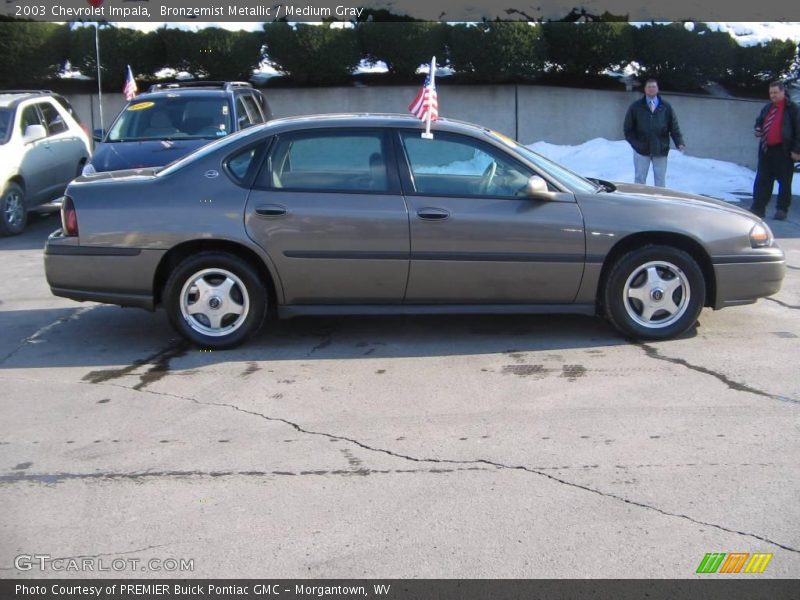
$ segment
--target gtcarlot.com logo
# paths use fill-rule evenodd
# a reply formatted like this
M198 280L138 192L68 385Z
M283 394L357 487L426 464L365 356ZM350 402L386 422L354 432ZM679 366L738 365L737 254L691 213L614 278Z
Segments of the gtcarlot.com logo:
M24 571L34 570L60 572L189 572L194 571L194 560L181 558L153 558L143 559L127 557L121 558L84 557L54 558L49 555L40 554L28 555L23 554L15 557L14 565L17 570Z
M695 573L710 574L730 574L749 573L758 574L763 573L774 555L770 553L707 553L701 561Z

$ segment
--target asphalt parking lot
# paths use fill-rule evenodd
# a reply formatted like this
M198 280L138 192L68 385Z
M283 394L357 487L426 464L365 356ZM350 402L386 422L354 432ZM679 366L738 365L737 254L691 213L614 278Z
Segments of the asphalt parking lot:
M554 578L690 578L707 552L774 554L763 574L724 577L795 577L800 570L800 368L800 217L784 223L769 222L789 260L782 292L754 305L702 313L697 329L681 339L662 343L630 344L602 320L576 316L367 318L306 318L272 324L246 346L227 352L203 352L179 342L162 313L74 302L51 296L43 275L42 246L58 217L38 218L22 236L0 241L0 577ZM33 555L79 561L95 570L69 570L69 560L43 565Z

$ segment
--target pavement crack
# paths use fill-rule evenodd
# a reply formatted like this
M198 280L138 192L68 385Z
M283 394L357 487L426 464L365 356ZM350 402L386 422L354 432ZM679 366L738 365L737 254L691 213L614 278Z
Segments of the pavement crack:
M325 349L333 343L333 333L329 333L324 336L320 343L313 347L306 355L309 356L314 353L321 350Z
M680 358L668 357L661 354L659 350L648 344L642 343L634 343L644 350L648 357L659 360L682 366L700 373L714 377L731 389L756 395L792 404L800 404L800 400L784 396L773 394L733 380L727 376L711 369L690 363L684 359Z
M322 437L327 439L346 442L370 452L384 455L414 463L427 463L464 466L484 465L503 470L519 471L536 475L556 483L612 500L670 517L681 519L692 523L764 542L788 551L800 554L800 550L760 535L730 528L719 524L703 521L684 514L668 511L655 506L627 498L582 484L566 480L540 470L522 465L510 465L486 459L456 460L452 459L424 458L403 454L383 448L372 446L353 438L304 428L300 425L282 417L275 417L227 403L207 402L189 397L140 389L126 388L140 393L153 394L183 400L202 406L208 406L231 409L237 412L259 418L269 422L285 424L301 434Z
M18 344L16 348L4 356L0 361L0 366L18 353L25 345L32 343L37 343L41 337L56 327L61 324L78 318L87 312L96 308L101 305L94 305L92 306L75 309L70 314L63 316L51 323L40 328L30 336L24 339Z
M767 297L766 300L773 302L782 306L786 308L796 310L800 310L800 305L791 305L789 304L773 298L771 297Z
M666 516L678 518L700 525L739 535L756 539L776 546L788 551L800 554L800 550L759 535L730 528L718 524L702 521L684 514L671 512L651 505L560 478L542 471L522 465L510 465L485 459L460 460L413 457L382 448L374 447L352 438L321 432L306 429L296 423L280 417L271 417L255 411L246 410L234 405L221 403L210 403L194 400L199 404L231 408L237 411L264 419L273 422L280 422L290 426L300 433L324 437L329 439L348 442L368 451L379 453L417 463L428 463L458 465L486 465L500 469L521 471L537 475L557 483L644 509L653 511Z

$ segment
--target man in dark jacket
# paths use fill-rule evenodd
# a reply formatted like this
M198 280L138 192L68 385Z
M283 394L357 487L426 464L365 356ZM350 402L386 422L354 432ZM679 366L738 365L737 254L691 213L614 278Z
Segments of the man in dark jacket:
M763 218L773 190L774 182L778 181L779 187L776 212L774 218L778 220L786 220L791 201L793 172L793 162L800 159L800 108L786 96L784 83L777 81L770 84L769 89L770 102L763 107L755 123L755 136L759 138L758 166L753 189L753 201L750 211Z
M624 125L625 138L634 150L635 183L645 184L651 161L653 165L654 182L656 186L665 187L665 179L670 136L678 149L682 151L685 146L674 109L660 98L658 84L655 79L648 79L645 83L644 96L631 104L625 116Z

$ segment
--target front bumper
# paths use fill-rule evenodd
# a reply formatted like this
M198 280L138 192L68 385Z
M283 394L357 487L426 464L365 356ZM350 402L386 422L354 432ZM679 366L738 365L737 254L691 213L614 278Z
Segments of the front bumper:
M45 275L51 291L55 295L79 301L90 301L143 308L149 310L155 309L154 294L155 272L166 250L158 250L97 246L80 246L78 238L63 236L62 231L58 230L50 234L44 249Z
M785 258L783 252L778 247L772 247L769 255L741 257L733 257L729 259L715 260L714 267L716 282L716 297L713 308L720 309L726 307L754 303L757 299L775 294L780 290L786 271Z

